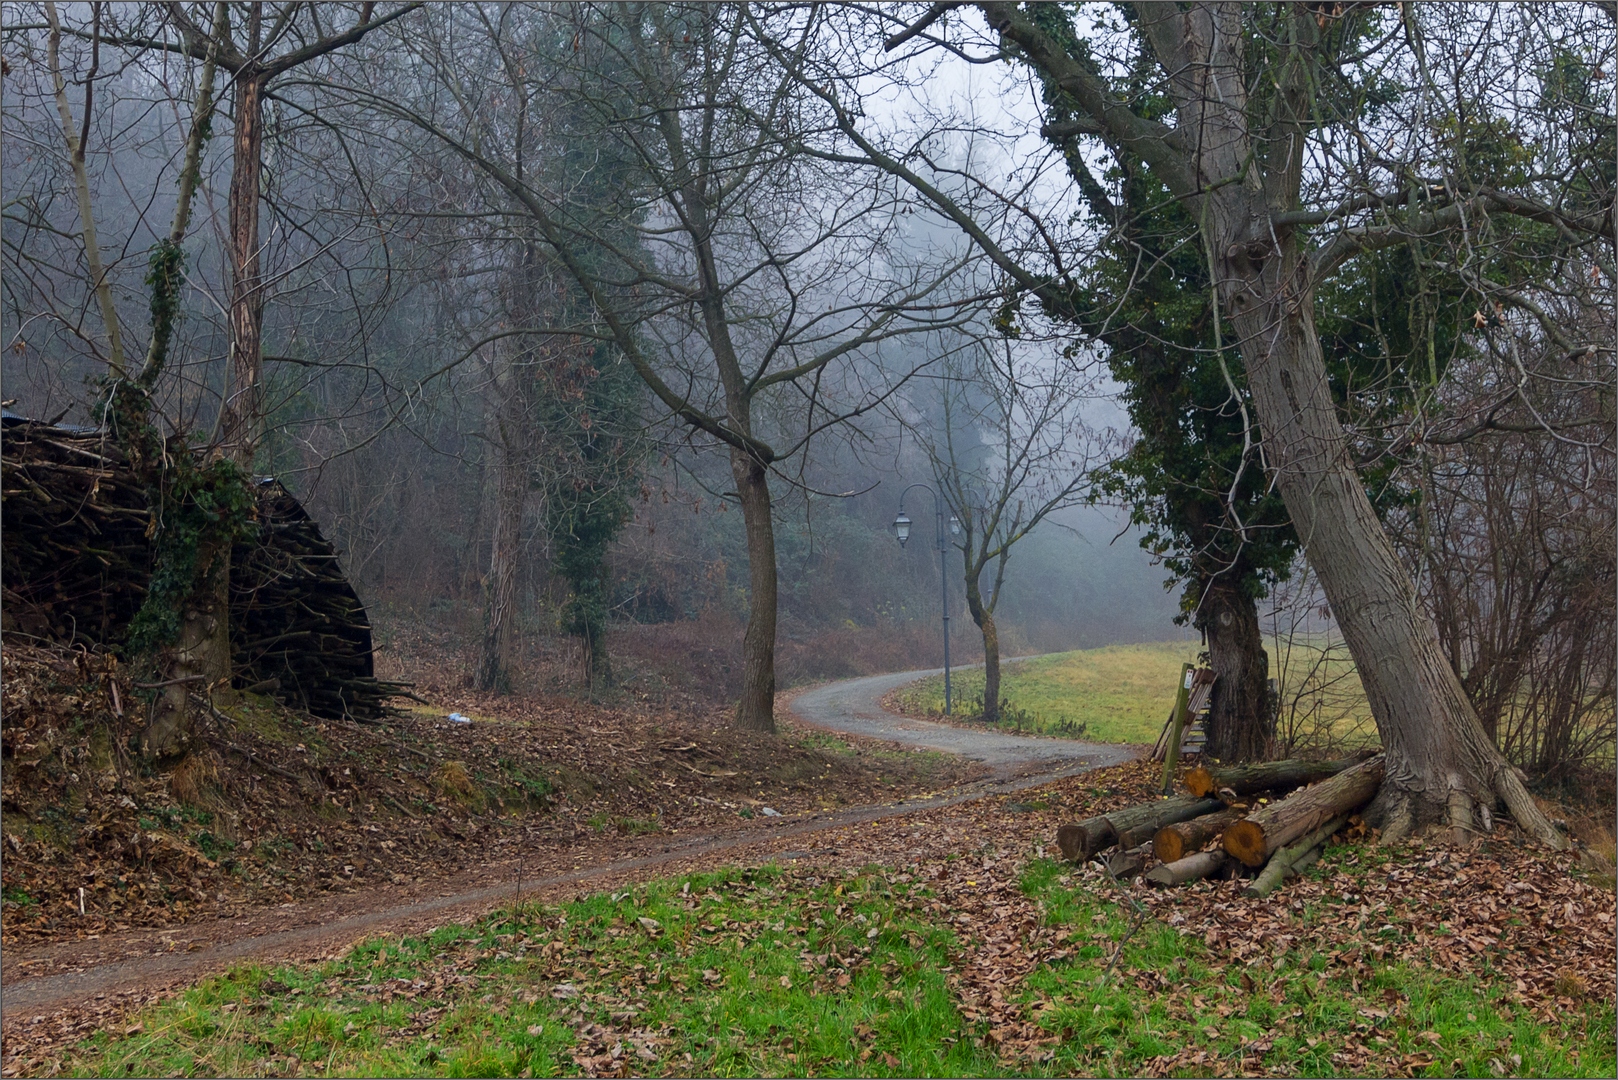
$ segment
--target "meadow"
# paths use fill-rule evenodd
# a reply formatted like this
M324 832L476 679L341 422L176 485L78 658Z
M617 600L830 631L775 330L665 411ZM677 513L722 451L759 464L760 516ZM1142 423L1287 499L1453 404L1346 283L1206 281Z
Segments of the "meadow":
M1156 740L1174 702L1176 682L1183 663L1196 663L1203 647L1196 640L1113 646L1045 655L1003 664L1001 692L1005 727L1023 733L1082 738L1100 742L1150 744ZM1279 671L1280 714L1277 733L1284 746L1354 746L1375 740L1375 733L1355 667L1340 642L1317 635L1300 635L1287 640L1266 642L1273 674ZM908 715L942 715L944 700L943 676L933 676L896 691L889 701ZM956 719L970 722L981 713L984 677L981 667L952 672L952 695Z

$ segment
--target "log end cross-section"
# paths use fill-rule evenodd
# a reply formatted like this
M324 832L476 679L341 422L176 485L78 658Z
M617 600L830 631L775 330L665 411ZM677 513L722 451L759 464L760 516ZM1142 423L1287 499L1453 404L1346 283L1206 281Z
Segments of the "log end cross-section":
M1308 834L1340 816L1353 812L1371 800L1383 780L1385 760L1381 754L1268 806L1226 827L1223 836L1223 849L1250 867L1261 867L1276 850Z

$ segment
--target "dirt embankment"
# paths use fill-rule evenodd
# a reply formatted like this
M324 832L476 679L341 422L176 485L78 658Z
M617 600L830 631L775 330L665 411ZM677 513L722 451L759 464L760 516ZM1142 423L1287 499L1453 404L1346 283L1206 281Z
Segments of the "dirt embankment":
M777 736L737 732L718 708L669 714L644 704L608 708L557 698L484 696L458 690L429 695L434 704L380 726L317 719L250 695L211 711L199 704L199 737L185 758L152 768L127 749L144 707L135 687L112 656L8 640L4 648L3 754L3 912L0 941L11 948L230 918L279 905L433 881L525 851L561 856L729 827L774 814L790 816L938 790L982 772L973 764L790 728ZM448 721L451 710L471 717L467 724Z

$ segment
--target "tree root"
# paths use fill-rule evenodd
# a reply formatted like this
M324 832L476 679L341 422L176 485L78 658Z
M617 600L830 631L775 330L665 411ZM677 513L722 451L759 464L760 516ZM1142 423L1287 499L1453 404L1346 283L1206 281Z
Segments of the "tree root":
M1385 783L1365 812L1366 820L1380 829L1380 842L1385 845L1397 844L1427 828L1448 830L1448 839L1456 843L1469 843L1473 838L1490 834L1494 824L1493 805L1496 794L1504 802L1517 826L1533 841L1553 850L1566 850L1569 843L1544 814L1513 769L1504 765L1496 771L1493 789L1479 795L1459 787L1451 788L1441 808L1420 800L1420 794Z
M1514 770L1507 765L1497 770L1494 779L1495 792L1505 803L1514 821L1529 837L1538 843L1553 850L1567 850L1569 842L1552 823L1539 807Z

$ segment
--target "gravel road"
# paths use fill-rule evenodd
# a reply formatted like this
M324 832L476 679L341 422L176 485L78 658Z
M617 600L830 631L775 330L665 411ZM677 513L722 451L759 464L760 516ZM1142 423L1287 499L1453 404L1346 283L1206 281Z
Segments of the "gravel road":
M942 668L904 672L842 681L803 692L794 699L790 708L801 721L823 729L898 742L910 746L959 754L998 769L1035 763L1064 763L1099 768L1130 760L1140 752L1137 747L1054 738L1036 738L952 726L897 715L882 708L879 699L896 688L941 672Z

